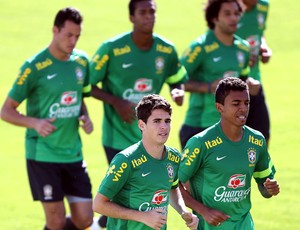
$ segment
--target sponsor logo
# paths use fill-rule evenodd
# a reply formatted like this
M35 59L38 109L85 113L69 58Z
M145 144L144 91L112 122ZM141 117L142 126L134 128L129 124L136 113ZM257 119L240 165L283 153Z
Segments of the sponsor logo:
M147 92L151 91L153 86L152 83L152 79L142 78L143 79L139 79L135 82L134 89L135 91L140 92Z
M259 146L263 146L263 139L258 139L251 135L249 135L249 142L251 143Z
M167 214L168 209L168 205L163 206L159 206L151 207L151 204L149 202L145 202L141 204L138 209L139 211L146 212L157 209L161 209L166 211Z
M62 95L60 103L63 105L69 105L67 106L77 103L78 100L77 93L76 91L72 91L68 92L64 92Z
M51 59L47 58L45 61L36 63L36 65L35 65L38 71L39 70L43 69L51 65L53 64L51 63L53 63Z
M223 78L232 77L239 77L239 76L238 72L234 71L228 71L223 74Z
M79 57L77 57L75 58L76 62L85 67L86 67L88 63L87 60L83 59Z
M81 107L81 104L73 106L64 107L60 107L60 104L58 103L52 104L49 110L49 117L64 118L76 117L79 116L80 111Z
M185 149L184 152L184 154L182 156L182 160L186 158L187 158L186 163L185 161L185 165L190 166L194 160L200 152L200 149L199 148L195 148L190 155L189 152L190 152L189 149Z
M147 162L147 159L145 155L142 155L140 158L136 159L134 159L131 161L133 168L137 168L136 167L141 165L146 162Z
M232 190L228 191L225 186L221 186L216 189L214 199L216 202L231 203L240 202L248 197L250 193L251 188L250 187L246 189L238 190Z
M113 176L112 181L116 182L119 181L119 180L124 172L124 168L125 170L128 166L127 163L123 162L120 167L116 170L116 165L112 165L108 170L106 174L106 176L108 176L112 174L113 174Z
M228 156L224 156L220 157L216 157L216 160L219 161L227 157Z
M123 63L122 65L122 69L123 68L125 69L130 67L134 64L132 63L127 63L129 64Z
M146 173L142 173L142 177L145 177L149 175L150 174L152 173L150 172Z
M101 70L101 69L105 63L109 60L109 56L107 54L103 55L102 59L101 56L97 54L97 55L94 56L93 61L95 64L96 62L95 70Z
M214 57L213 60L214 62L218 62L223 58L221 56L219 57Z
M179 163L180 161L180 157L172 154L171 152L168 152L168 160L173 161L171 162Z
M244 187L246 182L246 175L239 174L235 174L230 177L227 187L228 185L228 188L232 188L235 189L240 187Z
M53 193L53 189L51 185L47 184L43 187L44 198L45 200L49 200L53 199L52 195Z
M31 69L30 68L26 68L23 73L19 75L18 80L16 84L19 85L23 85L28 76L31 72Z
M213 148L214 147L218 145L223 143L222 139L219 137L217 137L217 138L213 140L209 140L205 142L205 145L207 149Z
M160 44L157 44L156 49L158 51L164 53L171 54L173 50L172 46L164 46Z
M51 75L47 75L47 79L50 80L57 76L57 74L53 74Z
M113 49L113 52L115 56L123 55L124 54L129 53L131 52L131 48L127 45L122 48L117 48Z
M166 190L159 190L155 192L152 199L151 203L157 205L159 205L167 202L168 198L168 191Z
M193 63L195 59L201 51L203 49L199 46L197 46L193 49L195 50L192 50L189 48L185 51L183 55L184 57L188 57L188 58L187 62L189 63Z
M219 48L219 44L216 42L215 42L210 45L206 45L204 48L207 53L211 52Z

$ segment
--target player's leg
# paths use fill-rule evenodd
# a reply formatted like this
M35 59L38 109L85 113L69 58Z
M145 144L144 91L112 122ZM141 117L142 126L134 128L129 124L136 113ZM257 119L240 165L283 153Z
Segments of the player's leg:
M90 226L93 220L92 199L91 185L89 177L87 172L86 165L84 161L79 162L64 164L62 178L63 176L63 190L66 195L70 208L71 216L67 221L66 225L64 229L84 229Z
M185 146L187 142L191 137L200 132L204 130L205 128L198 127L194 127L186 125L182 125L180 131L179 135L180 139L181 148L182 150Z
M38 200L41 201L44 211L46 220L46 224L45 229L62 229L65 223L65 209L63 201L64 195L61 186L60 169L60 165L53 163L41 162L30 160L26 160L28 176L32 194L34 200Z

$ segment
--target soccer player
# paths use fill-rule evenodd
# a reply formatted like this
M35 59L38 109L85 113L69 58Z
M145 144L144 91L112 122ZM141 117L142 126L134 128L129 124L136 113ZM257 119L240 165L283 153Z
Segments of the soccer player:
M50 229L84 229L92 223L93 218L91 184L86 169L86 165L83 160L82 145L79 133L79 125L88 134L92 132L93 126L82 98L89 95L91 90L88 74L88 58L84 52L74 49L81 32L82 16L77 9L69 7L60 10L55 17L53 29L53 38L49 46L26 61L21 68L19 75L11 89L1 111L1 118L9 123L27 128L26 135L26 155L27 171L33 199L41 202L44 210L46 221L45 230ZM18 107L26 99L27 101L26 116L18 112ZM70 218L65 217L64 197L68 200L71 214Z
M104 114L102 126L102 143L109 164L112 159L117 153L135 143L141 139L141 133L137 125L134 109L143 96L154 93L159 94L165 82L169 85L172 98L178 106L182 104L184 95L183 84L187 79L185 68L180 66L176 49L170 42L158 35L153 33L156 16L156 4L154 0L130 0L129 7L130 20L133 25L133 30L108 40L102 44L96 52L90 64L90 76L92 87L92 96L104 102ZM100 225L105 228L105 218L101 218Z
M151 94L142 98L136 108L136 113L138 120L138 126L142 134L142 139L119 153L113 158L106 175L101 184L94 200L93 207L94 211L108 216L107 229L120 230L157 229L155 230L166 229L166 224L169 202L186 222L187 226L191 229L196 229L198 224L198 218L187 211L178 186L178 170L180 162L180 154L176 149L166 146L165 143L169 136L171 125L171 116L172 110L171 106L165 99L158 95Z
M241 0L243 5L245 9L243 14L238 24L238 29L236 33L239 36L245 39L249 42L251 49L250 64L251 68L250 75L255 79L261 82L261 74L259 66L260 61L267 64L272 54L272 52L268 45L264 36L264 32L266 28L266 22L268 14L269 6L269 0ZM250 95L251 103L249 114L246 124L251 127L262 132L268 144L270 136L270 120L268 108L265 99L263 87L262 87L257 95Z
M251 181L253 176L258 186L258 188L263 197L269 198L278 194L280 190L279 185L274 178L275 168L270 158L267 147L266 141L261 133L245 125L249 109L250 98L247 84L239 78L229 77L220 81L217 87L215 97L216 107L221 117L219 122L200 133L195 135L188 141L183 153L179 171L179 180L185 184L180 187L187 206L193 209L194 213L198 215L199 219L199 224L198 229L215 229L215 226L219 226L217 229L237 229L250 230L254 229L254 224L250 213L251 203L250 199Z
M214 94L216 86L220 79L231 76L244 78L249 85L251 94L257 94L260 86L259 82L248 76L249 72L249 66L250 48L248 42L234 35L242 10L237 0L208 0L205 10L205 15L209 30L204 34L191 43L190 47L186 51L181 58L181 62L185 67L188 73L189 79L185 84L185 90L190 92L189 106L185 118L184 122L180 130L180 142L183 149L188 139L195 134L202 131L219 120L219 115L214 106Z

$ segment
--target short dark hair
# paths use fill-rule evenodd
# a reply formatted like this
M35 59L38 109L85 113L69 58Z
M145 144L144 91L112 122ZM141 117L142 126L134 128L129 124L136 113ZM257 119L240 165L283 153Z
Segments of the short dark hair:
M248 90L248 86L244 81L239 78L233 77L228 77L223 79L218 83L218 84L216 88L215 97L215 102L224 105L225 98L227 97L231 90L232 91L241 91Z
M133 16L136 8L136 4L140 2L147 1L154 2L154 0L130 0L128 7L129 7L129 13L132 17Z
M79 25L82 23L83 19L80 13L76 8L71 7L68 7L61 9L57 14L54 21L54 26L55 26L60 29L63 27L64 27L65 21L69 20L70 21L74 22L75 24Z
M151 94L143 97L136 107L136 115L138 119L138 120L142 120L143 122L147 123L148 119L151 115L154 110L161 109L165 111L171 115L172 113L172 108L169 102L161 96L156 94Z
M235 2L237 5L240 12L241 14L242 12L242 8L238 0L208 0L208 1L205 8L205 17L207 24L208 27L213 30L215 27L215 23L214 25L213 19L218 17L221 7L222 4L225 3Z

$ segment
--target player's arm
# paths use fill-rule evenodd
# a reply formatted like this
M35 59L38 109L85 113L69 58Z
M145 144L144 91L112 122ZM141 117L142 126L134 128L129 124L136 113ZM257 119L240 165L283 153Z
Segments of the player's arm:
M180 191L179 187L178 187L174 189L171 189L170 194L170 203L173 208L179 213L184 220L188 228L189 227L191 229L197 229L198 224L199 220L198 217L190 212L188 212L185 204Z
M270 179L268 177L264 183L258 183L258 187L260 192L263 197L268 198L272 198L270 197L275 196L280 193L280 188L278 182L274 179Z
M221 224L229 218L231 217L222 212L218 210L210 208L206 206L199 201L193 198L191 194L190 193L190 187L189 182L183 183L185 184L180 183L179 186L182 195L184 199L185 204L190 208L198 213L203 217L206 222L212 225L217 226Z
M2 107L1 112L1 119L9 123L19 126L34 129L42 136L45 137L52 133L56 128L52 123L55 119L56 118L42 119L26 116L20 113L17 109L19 105L21 104L9 97L7 97Z
M87 108L83 99L82 98L81 111L80 115L79 120L81 123L81 127L84 129L85 133L90 134L93 130L93 124L89 116L89 114Z
M135 113L134 107L135 109L136 104L113 95L103 90L96 85L92 85L92 96L97 99L102 101L107 104L111 105L116 111L124 122L128 123L132 123L136 118Z
M269 62L270 59L272 55L272 50L270 49L264 36L262 36L261 39L260 51L261 61L262 63L266 63Z
M107 197L98 192L95 197L94 200L93 205L93 209L94 211L103 215L118 219L131 220L144 223L146 225L154 229L158 230L162 228L166 223L167 217L166 218L166 213L165 211L161 209L157 209L146 212L142 212L137 210L131 209L121 206L117 204L112 201Z

